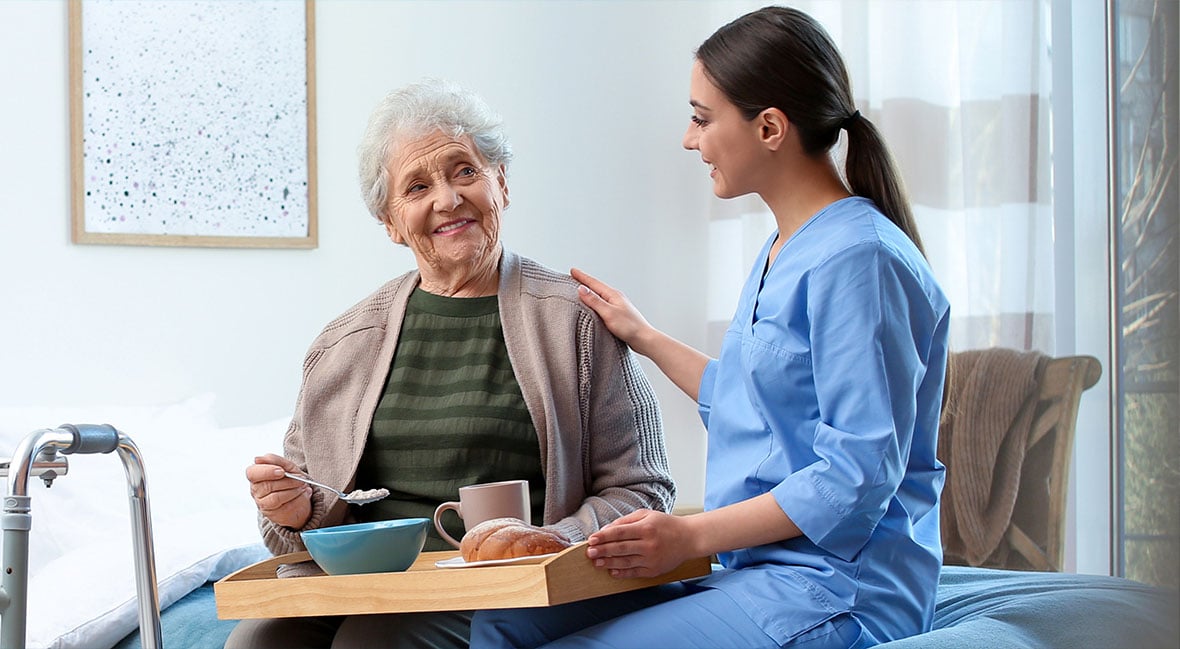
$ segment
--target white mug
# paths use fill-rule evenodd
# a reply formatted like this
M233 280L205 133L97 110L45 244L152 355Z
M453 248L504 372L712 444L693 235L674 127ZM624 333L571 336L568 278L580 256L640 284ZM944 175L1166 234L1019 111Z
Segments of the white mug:
M528 480L510 480L501 482L478 484L459 488L459 500L445 502L437 507L433 518L435 527L441 537L458 549L461 544L446 532L441 523L441 515L448 510L454 510L468 530L487 520L506 517L519 519L527 523L530 522L531 514Z

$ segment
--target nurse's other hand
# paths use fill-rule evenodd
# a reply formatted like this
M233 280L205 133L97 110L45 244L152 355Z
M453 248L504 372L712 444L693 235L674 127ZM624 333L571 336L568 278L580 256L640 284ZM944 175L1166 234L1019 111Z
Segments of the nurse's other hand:
M653 577L667 573L694 556L692 531L684 518L651 510L638 510L620 518L591 535L588 539L587 555L597 568L607 569L613 577Z
M618 338L640 353L645 353L636 346L643 331L652 329L650 325L623 293L579 269L573 268L570 275L580 283L579 294L582 302L594 310L602 319L607 328Z
M246 476L250 483L250 492L260 512L275 524L300 530L311 516L311 486L284 476L285 470L298 473L299 469L290 460L275 454L268 454L254 458L254 463L246 468Z

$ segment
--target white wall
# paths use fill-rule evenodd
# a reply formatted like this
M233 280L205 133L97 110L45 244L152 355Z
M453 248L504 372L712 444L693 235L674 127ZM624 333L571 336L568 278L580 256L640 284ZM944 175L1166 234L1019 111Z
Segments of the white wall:
M222 425L253 424L290 414L306 346L326 321L414 262L407 251L390 244L363 208L354 178L355 147L369 110L387 90L425 75L449 77L475 88L503 113L518 156L510 171L511 207L507 212L503 238L510 247L561 270L576 264L622 287L657 325L696 346L704 346L706 218L712 199L703 165L678 145L687 120L687 81L692 49L719 25L756 4L747 2L396 2L321 0L317 3L317 123L320 247L311 251L82 246L69 243L70 200L66 5L63 0L0 0L0 350L0 405L154 404L208 392L218 395L217 414ZM1071 559L1080 571L1102 572L1108 563L1108 403L1083 398L1078 438L1078 530ZM1060 352L1103 354L1108 334L1085 324L1104 321L1105 301L1087 286L1105 286L1101 265L1079 262L1100 256L1103 218L1091 218L1103 204L1100 182L1078 182L1075 203L1081 210L1075 225L1076 309L1087 314L1073 331L1063 322ZM704 433L691 403L647 363L664 407L672 467L685 504L701 503ZM1073 145L1078 160L1099 164L1103 151L1084 138ZM1098 106L1077 80L1075 107ZM1091 51L1078 66L1093 68L1096 49L1075 46L1075 56ZM1075 132L1093 129L1094 119L1077 119ZM1094 43L1093 29L1074 38Z
M66 4L59 0L0 1L0 341L0 405L153 404L213 391L221 425L253 424L288 414L296 396L304 350L323 324L386 280L412 267L410 253L391 244L364 210L355 181L355 148L369 111L385 91L423 76L448 77L476 89L503 113L517 156L509 175L512 200L503 231L507 246L560 270L575 264L623 287L653 322L694 345L703 345L704 302L701 293L709 185L703 165L678 145L688 117L687 84L692 50L731 8L701 10L700 2L378 2L322 0L316 6L317 127L320 245L316 250L185 249L71 244L69 237L70 199ZM664 406L671 461L684 504L702 501L703 432L692 403L647 364Z

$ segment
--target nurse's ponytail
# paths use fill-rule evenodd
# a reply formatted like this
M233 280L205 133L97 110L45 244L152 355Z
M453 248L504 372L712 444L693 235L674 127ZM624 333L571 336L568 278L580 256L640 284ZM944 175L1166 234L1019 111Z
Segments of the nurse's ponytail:
M805 152L812 156L828 155L843 127L848 133L848 152L845 167L846 179L852 194L868 198L925 253L901 178L882 136L872 123L855 109L848 75L840 53L822 26L804 12L785 7L771 6L747 14L720 28L699 47L695 55L711 80L749 121L771 106L782 110L798 133Z
M848 142L845 169L846 179L853 194L870 198L886 216L904 232L925 256L924 249L903 183L894 160L877 128L857 111L853 111L843 124L848 136Z
M850 81L841 55L826 31L810 16L793 8L770 6L746 14L719 29L698 48L696 57L711 80L750 121L770 107L781 109L798 133L803 149L810 156L827 156L838 140L841 128L847 130L849 140L844 175L852 194L871 199L882 213L902 230L924 256L925 252L898 169L879 130L854 107ZM950 393L952 367L948 357L942 407L946 410Z

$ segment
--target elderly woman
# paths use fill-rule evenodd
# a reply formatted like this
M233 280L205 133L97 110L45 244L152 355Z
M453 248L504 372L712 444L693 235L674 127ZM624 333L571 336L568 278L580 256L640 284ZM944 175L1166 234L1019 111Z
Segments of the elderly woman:
M660 415L654 393L631 353L578 298L576 281L504 249L499 237L502 214L509 202L506 172L512 153L497 118L479 97L445 82L426 81L392 92L374 111L359 150L361 184L366 204L393 242L410 247L418 268L396 278L328 324L312 344L304 362L303 381L282 455L263 455L246 471L265 543L276 554L302 550L300 531L359 521L431 516L441 502L454 499L460 486L511 479L529 480L533 521L578 542L619 516L641 509L670 509L675 489L668 473ZM226 647L466 647L470 612L243 621L235 629ZM282 476L284 471L299 471L345 491L383 487L392 492L389 498L365 506L347 505L332 494ZM426 550L449 548L431 531ZM450 535L463 535L460 522Z

